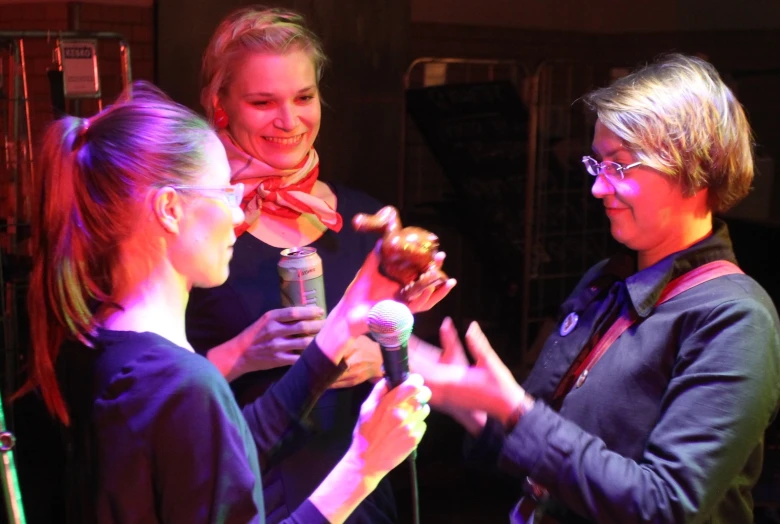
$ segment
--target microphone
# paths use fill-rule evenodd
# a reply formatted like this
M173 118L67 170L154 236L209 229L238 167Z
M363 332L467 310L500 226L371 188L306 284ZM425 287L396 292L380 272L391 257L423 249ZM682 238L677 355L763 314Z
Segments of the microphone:
M412 313L406 305L392 300L384 300L377 303L368 313L368 328L373 338L380 346L386 378L391 390L403 382L409 376L408 357L408 341L412 331L414 320ZM413 516L413 522L419 523L419 509L416 464L417 450L413 449L407 459L410 466Z
M414 320L413 316L408 307L401 303L391 300L384 300L372 307L368 314L368 326L373 339L380 345L386 377L391 388L396 387L406 379L409 373L408 360L408 341L412 331Z

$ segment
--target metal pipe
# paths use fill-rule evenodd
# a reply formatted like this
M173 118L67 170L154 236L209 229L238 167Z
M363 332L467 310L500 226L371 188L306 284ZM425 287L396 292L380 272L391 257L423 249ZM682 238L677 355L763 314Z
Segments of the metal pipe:
M80 27L80 22L81 6L80 2L69 2L68 6L69 22L69 30L78 31ZM72 99L72 113L77 116L81 116L81 104L79 99Z
M132 81L132 76L131 57L129 45L126 40L122 38L119 43L120 49L120 61L122 65L122 72L121 70L123 85L128 86Z
M40 38L50 38L54 37L63 38L79 38L102 39L114 39L126 41L123 34L116 32L88 31L47 31L23 30L21 31L0 31L0 39Z
M9 524L25 524L26 522L22 501L22 499L15 462L12 450L15 444L15 438L13 434L6 429L5 416L3 412L2 402L0 399L0 451L2 463L3 473L0 477L2 481L7 516Z
M26 127L26 146L23 151L26 157L29 171L29 179L32 180L34 176L34 171L33 142L31 124L31 115L27 77L26 60L24 48L24 41L20 38L19 43L22 89L22 93L24 104L24 112ZM22 186L20 179L17 183L17 191L19 200L17 200L17 218L20 219L22 215L21 211L22 209ZM20 160L19 165L22 165Z
M539 80L542 68L541 63L530 78L529 98L528 103L529 111L528 134L528 154L527 163L525 217L524 226L524 256L522 273L523 277L521 311L521 350L524 358L528 348L528 325L530 305L531 271L532 257L535 244L533 230L535 194L538 127L539 107Z

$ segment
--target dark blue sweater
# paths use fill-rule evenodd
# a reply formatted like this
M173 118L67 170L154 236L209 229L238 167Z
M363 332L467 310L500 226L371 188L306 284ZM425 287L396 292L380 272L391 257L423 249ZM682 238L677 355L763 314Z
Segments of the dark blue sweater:
M58 375L73 421L66 433L69 438L67 467L68 521L74 523L260 523L265 521L258 458L247 421L262 438L278 441L305 414L317 397L338 374L338 370L313 343L281 382L243 410L238 407L224 378L209 361L155 334L101 330L94 349L75 343L65 344L58 360ZM316 508L306 501L286 521L292 523L326 522Z

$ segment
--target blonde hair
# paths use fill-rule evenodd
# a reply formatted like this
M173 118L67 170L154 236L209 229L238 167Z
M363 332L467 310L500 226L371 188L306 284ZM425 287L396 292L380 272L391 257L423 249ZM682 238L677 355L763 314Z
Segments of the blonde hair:
M593 91L584 97L585 103L596 112L599 120L626 143L643 163L679 180L686 195L691 195L699 189L707 188L710 208L715 212L727 211L749 192L754 173L752 132L743 108L712 65L699 58L677 54L671 54L614 82L611 86Z
M324 53L321 42L317 36L306 27L303 16L293 11L276 8L267 8L263 6L252 6L239 9L229 14L217 27L204 53L201 72L202 82L201 103L209 120L213 122L214 102L227 88L232 80L231 74L248 53L267 53L282 54L296 50L301 50L308 54L315 68L316 80L319 84L327 58Z

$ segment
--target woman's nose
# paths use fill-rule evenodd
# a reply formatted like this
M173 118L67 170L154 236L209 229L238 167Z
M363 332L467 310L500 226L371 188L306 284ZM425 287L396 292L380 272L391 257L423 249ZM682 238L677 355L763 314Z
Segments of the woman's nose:
M615 189L611 182L607 179L606 175L600 174L595 177L594 182L592 186L591 191L594 197L598 198L602 198L607 195L615 193Z
M298 119L295 107L289 104L283 104L280 108L274 123L277 128L288 131L295 129L298 124Z

